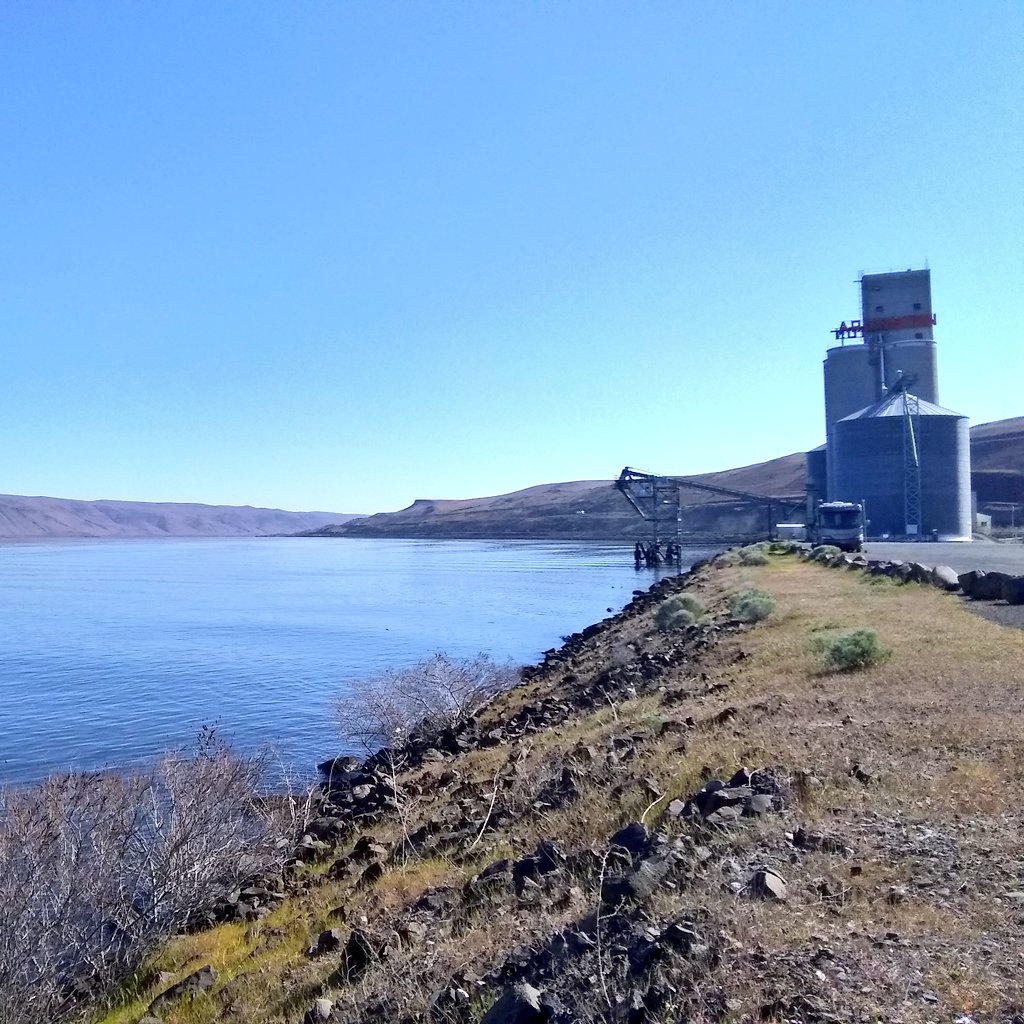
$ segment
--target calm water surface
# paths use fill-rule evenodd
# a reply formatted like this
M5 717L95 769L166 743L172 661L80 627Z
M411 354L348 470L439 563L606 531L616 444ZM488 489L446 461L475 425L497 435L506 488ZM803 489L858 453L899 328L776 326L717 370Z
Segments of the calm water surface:
M55 770L128 764L192 742L202 725L214 725L240 749L275 743L284 762L303 771L341 749L330 724L329 703L350 681L389 667L409 664L440 649L459 657L485 652L498 660L531 661L561 638L627 603L634 588L649 586L656 572L634 570L628 546L595 543L455 542L344 539L116 540L112 541L0 542L0 783L38 779Z

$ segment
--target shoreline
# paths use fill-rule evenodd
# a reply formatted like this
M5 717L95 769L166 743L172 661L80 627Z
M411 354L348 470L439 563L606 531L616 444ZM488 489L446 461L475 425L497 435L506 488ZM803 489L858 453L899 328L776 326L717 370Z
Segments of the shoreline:
M700 1021L727 1004L735 1020L784 1016L818 1024L851 1024L875 1017L919 1024L962 1013L966 996L957 964L971 963L969 1000L980 1021L1009 1021L1024 1010L1024 987L1014 953L1024 936L1010 879L995 867L1024 861L1024 844L1010 808L1024 756L1024 636L961 613L958 596L917 584L898 567L861 571L845 555L823 564L766 547L730 551L636 593L623 609L571 635L522 672L522 680L462 721L371 756L323 761L323 786L290 859L280 869L249 880L208 911L195 932L171 939L151 962L155 973L90 1022L132 1024L157 1008L165 1021L273 1020L283 990L291 1015L346 1024L410 1024L440 999L475 1024L491 1023L510 1006L561 1006L568 1016L611 1022L638 1000L656 1020L670 1012ZM845 673L824 671L811 641L870 623L890 652L873 666ZM653 622L665 600L685 592L702 602L708 621L662 632ZM741 622L729 614L731 596L752 585L769 593L777 605L762 622Z

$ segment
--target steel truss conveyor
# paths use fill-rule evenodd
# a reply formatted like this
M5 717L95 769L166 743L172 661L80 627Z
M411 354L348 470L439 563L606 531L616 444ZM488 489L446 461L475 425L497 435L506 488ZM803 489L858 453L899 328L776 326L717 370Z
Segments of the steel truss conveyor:
M638 514L652 525L655 541L671 538L680 540L682 503L680 493L684 489L693 489L726 497L763 505L767 511L768 530L771 535L776 510L788 515L805 504L805 495L790 495L768 496L708 483L689 477L665 476L648 473L628 466L623 468L615 484Z

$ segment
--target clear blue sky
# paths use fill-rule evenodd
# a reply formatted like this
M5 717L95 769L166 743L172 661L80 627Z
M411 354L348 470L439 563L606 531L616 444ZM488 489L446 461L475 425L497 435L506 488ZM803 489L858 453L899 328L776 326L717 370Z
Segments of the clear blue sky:
M1024 3L1012 2L534 2L7 2L0 6L0 332L3 360L1 492L72 497L195 501L364 512L400 508L418 497L473 497L556 480L613 477L624 464L686 474L750 463L822 442L821 361L838 322L859 315L859 273L931 266L942 403L981 422L1024 413Z

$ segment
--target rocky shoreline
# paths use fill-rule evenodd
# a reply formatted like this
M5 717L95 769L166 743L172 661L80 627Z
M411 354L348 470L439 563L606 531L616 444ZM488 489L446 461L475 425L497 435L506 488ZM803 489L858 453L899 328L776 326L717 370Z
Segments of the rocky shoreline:
M763 559L723 556L635 594L624 610L570 637L522 673L522 683L467 720L363 759L340 757L323 762L318 803L284 871L233 892L204 927L245 929L240 962L203 960L199 941L182 977L150 989L141 1014L127 1006L118 1021L244 1020L381 1024L554 1024L785 1021L819 1022L967 1020L1024 1023L1017 943L1024 933L1024 851L1011 826L1019 817L994 789L983 807L966 795L947 811L917 774L914 759L946 756L908 745L904 765L891 759L905 742L900 704L883 713L889 668L858 677L822 676L797 649L787 637L809 616L833 600L927 612L955 598L914 582L922 573L894 566L837 574L777 548ZM781 596L778 624L741 622L728 614L727 594L753 577ZM667 633L652 628L653 614L669 597L696 593L711 611L707 621ZM975 963L971 994L934 965ZM877 723L861 707L865 687L874 687ZM865 568L855 559L826 557L833 567ZM920 699L943 729L946 713ZM987 928L975 927L981 901Z

